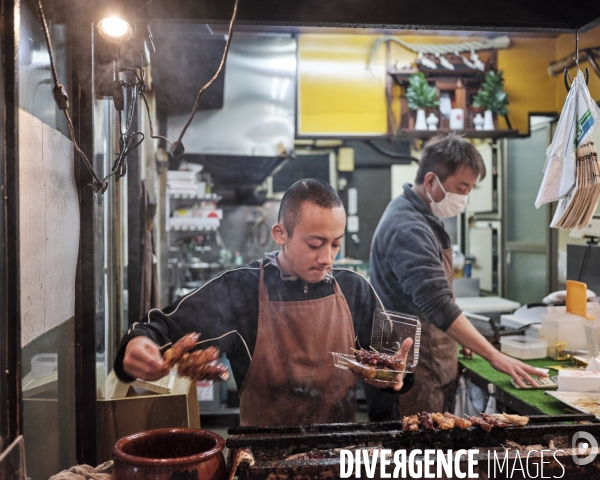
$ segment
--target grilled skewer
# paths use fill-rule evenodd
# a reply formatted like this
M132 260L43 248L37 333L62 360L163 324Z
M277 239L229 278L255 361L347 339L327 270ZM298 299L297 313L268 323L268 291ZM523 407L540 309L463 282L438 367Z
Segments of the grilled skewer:
M478 426L488 433L492 430L493 426L491 425L481 418L472 416L465 415L465 416L469 421Z

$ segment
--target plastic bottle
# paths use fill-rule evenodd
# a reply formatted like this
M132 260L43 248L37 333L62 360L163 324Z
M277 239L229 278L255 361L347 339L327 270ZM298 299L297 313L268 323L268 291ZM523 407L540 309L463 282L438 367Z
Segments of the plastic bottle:
M238 266L243 264L243 260L239 251L237 251L235 252L234 261L234 265Z
M464 254L460 251L460 247L457 245L452 245L453 268L454 274L454 278L462 278L464 275L465 262L465 258Z

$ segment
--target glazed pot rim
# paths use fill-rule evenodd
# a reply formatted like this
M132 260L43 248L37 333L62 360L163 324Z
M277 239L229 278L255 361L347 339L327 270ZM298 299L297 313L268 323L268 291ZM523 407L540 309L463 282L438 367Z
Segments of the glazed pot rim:
M223 451L225 444L225 440L219 435L213 432L205 430L193 428L163 428L161 429L148 430L126 436L117 441L113 447L112 452L116 458L125 463L132 465L143 465L164 466L181 465L205 461L215 456ZM196 434L200 433L216 441L215 446L210 449L190 456L167 458L154 458L140 457L123 452L122 448L124 444L134 439L168 433L175 433L178 432L188 434Z

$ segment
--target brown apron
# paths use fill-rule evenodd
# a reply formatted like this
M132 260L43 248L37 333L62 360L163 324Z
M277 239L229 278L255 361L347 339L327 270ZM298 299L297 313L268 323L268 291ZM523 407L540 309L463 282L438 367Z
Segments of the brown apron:
M350 353L355 344L353 323L348 305L335 279L332 283L334 295L319 299L293 302L270 302L264 279L264 268L261 262L259 288L259 309L257 339L250 367L240 390L240 425L248 426L306 425L316 423L354 422L356 415L355 379L353 375L334 366L331 352Z
M416 377L414 387L408 392L400 397L400 416L412 415L422 411L433 412L453 411L457 384L458 368L458 344L445 333L425 320L421 316L421 329L419 361L415 371ZM443 267L451 288L453 281L453 272L452 249L442 249Z

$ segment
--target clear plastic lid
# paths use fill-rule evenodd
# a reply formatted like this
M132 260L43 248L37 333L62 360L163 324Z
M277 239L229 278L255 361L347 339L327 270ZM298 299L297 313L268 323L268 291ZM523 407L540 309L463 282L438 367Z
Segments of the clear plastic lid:
M419 319L415 316L396 312L388 310L376 309L374 313L371 340L371 347L382 353L393 355L398 352L404 340L408 338L413 338L413 344L407 356L406 369L407 372L412 372L418 363L420 342L421 326Z

